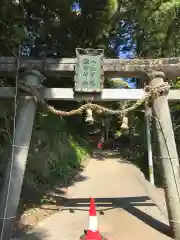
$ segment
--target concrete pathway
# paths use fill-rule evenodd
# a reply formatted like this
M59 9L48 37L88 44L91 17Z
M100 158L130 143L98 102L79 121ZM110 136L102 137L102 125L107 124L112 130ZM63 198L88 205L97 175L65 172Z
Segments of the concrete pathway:
M173 239L168 236L170 231L166 216L167 214L164 200L158 191L147 182L138 168L127 162L122 161L118 158L113 158L110 156L104 159L98 157L92 159L81 174L81 181L77 182L72 186L68 188L68 200L65 206L60 212L53 215L39 223L38 226L29 233L22 239L51 240L78 240L84 229L86 229L88 225L88 219L89 197L91 196L95 197L98 214L99 226L100 231L110 239L108 240L128 240L132 239L145 240L164 240ZM154 200L159 206L159 208L155 205ZM147 196L149 195L152 197L153 201Z

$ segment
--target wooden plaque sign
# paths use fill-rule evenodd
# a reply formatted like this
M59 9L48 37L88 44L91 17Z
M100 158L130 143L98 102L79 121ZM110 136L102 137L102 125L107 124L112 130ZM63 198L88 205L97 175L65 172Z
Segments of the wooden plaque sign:
M74 90L77 92L101 92L103 89L104 78L103 73L103 61L104 51L101 49L96 50L92 49L76 49L76 53L77 57L75 72L75 85Z

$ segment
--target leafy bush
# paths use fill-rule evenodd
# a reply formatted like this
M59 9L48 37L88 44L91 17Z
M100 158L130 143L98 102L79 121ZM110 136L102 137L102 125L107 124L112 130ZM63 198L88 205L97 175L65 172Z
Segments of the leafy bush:
M46 188L46 186L52 185L59 179L67 179L69 175L72 175L72 173L80 163L83 158L88 154L90 150L88 145L85 141L79 134L76 130L76 123L74 126L74 131L69 128L66 120L49 113L50 114L45 114L37 113L33 130L25 175L23 187L23 191L39 191L43 184ZM9 144L12 139L12 119L10 118L6 119L6 114L2 111L0 125L1 129L0 133L1 141L0 155L2 160L0 166L1 185L2 185L4 172L6 168L7 160L7 143L11 149L11 144Z
M68 176L80 163L84 156L86 156L89 152L87 144L78 134L71 133L65 120L54 115L50 114L46 115L38 114L35 125L32 137L27 166L24 184L31 189L31 188L36 189L39 184L53 184L57 178L62 178L60 179L68 178Z

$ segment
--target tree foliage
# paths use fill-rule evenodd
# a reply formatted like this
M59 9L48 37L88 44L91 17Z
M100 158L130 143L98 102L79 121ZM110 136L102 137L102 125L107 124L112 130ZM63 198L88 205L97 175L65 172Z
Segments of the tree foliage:
M1 44L11 49L10 52L3 47L0 51L2 55L11 54L12 48L16 48L16 43L20 42L24 49L23 53L34 57L41 56L47 56L70 57L74 56L76 47L100 47L107 48L109 43L108 39L118 22L117 15L119 8L119 3L115 0L107 0L102 2L94 0L88 2L82 0L77 3L71 0L57 0L49 1L47 0L43 1L31 0L27 1L23 0L19 0L19 3L11 0L2 1L0 23L1 29L0 27ZM72 6L79 4L79 12L74 10Z
M151 1L147 0L143 1L139 0L134 0L131 4L127 2L127 6L130 10L129 17L132 21L134 26L134 38L136 42L136 51L138 56L147 57L162 57L179 56L179 39L180 41L179 32L179 20L180 2L177 0L164 1L156 0Z

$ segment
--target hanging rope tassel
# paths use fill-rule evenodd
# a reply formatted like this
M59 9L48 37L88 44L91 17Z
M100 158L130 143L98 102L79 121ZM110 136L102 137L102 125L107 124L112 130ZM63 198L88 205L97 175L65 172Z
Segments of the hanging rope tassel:
M124 116L123 116L121 128L123 136L124 135L128 135L129 133L128 119L128 117Z
M121 129L124 130L128 130L129 129L128 122L128 117L124 116L122 120L122 122Z
M94 122L93 114L91 109L86 109L86 115L85 122L89 124L93 124Z

